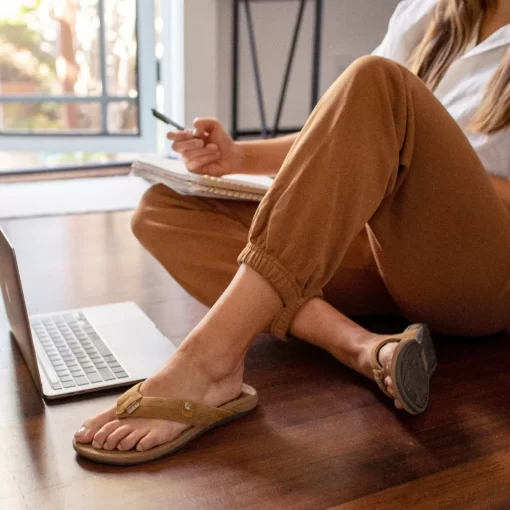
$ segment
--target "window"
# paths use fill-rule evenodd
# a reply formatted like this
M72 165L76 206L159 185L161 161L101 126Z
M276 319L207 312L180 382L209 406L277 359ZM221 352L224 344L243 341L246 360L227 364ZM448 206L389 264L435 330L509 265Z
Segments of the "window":
M23 151L51 153L148 152L156 150L156 126L150 114L150 108L156 105L156 67L154 25L154 0L6 0L0 4L0 151Z

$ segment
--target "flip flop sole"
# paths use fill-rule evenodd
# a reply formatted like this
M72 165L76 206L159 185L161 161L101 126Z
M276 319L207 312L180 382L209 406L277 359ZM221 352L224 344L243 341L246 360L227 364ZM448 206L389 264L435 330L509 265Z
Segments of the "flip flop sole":
M425 411L429 400L430 378L437 366L437 360L430 333L426 325L422 324L418 327L410 326L417 330L414 338L401 341L397 346L393 355L391 374L396 397L401 403L406 411L412 414L419 414Z
M243 392L238 398L218 407L230 410L236 413L236 414L218 421L207 427L192 426L181 433L178 437L173 440L143 452L139 452L135 450L126 451L110 450L102 450L94 448L89 444L78 443L73 438L73 447L78 454L83 457L98 463L113 465L122 465L126 466L139 464L162 458L175 452L212 429L240 418L250 413L257 405L258 397L255 389L243 383Z

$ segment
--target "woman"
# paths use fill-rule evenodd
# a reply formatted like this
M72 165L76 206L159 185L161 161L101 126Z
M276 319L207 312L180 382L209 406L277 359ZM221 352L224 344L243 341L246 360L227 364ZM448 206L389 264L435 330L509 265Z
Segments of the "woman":
M182 197L159 185L148 192L133 220L135 234L187 291L212 308L157 374L123 394L115 407L89 420L75 436L76 451L98 461L122 464L149 460L171 452L207 428L241 416L256 406L256 391L243 383L243 360L252 338L269 325L278 337L288 332L329 351L340 361L375 381L397 406L415 414L424 411L428 401L429 379L437 364L425 322L434 332L457 335L483 335L498 332L510 323L510 0L407 0L400 3L390 23L388 34L374 55L357 60L328 90L298 135L267 141L234 143L215 119L197 119L194 133L168 134L190 170L216 175L242 171L277 175L272 187L258 208L251 204ZM403 333L389 337L370 333L344 315L398 313L415 323Z

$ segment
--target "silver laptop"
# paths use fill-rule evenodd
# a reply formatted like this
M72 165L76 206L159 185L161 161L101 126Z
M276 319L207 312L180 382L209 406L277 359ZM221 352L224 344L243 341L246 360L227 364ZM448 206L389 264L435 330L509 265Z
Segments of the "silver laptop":
M41 315L28 316L14 249L0 227L0 280L4 302L12 332L37 386L43 396L52 399L131 384L144 379L154 373L175 350L175 346L162 334L136 304L129 302Z

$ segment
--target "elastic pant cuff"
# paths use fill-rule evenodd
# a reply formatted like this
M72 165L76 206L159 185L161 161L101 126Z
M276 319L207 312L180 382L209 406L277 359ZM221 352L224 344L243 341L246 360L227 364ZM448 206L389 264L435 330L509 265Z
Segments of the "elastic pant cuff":
M301 307L314 296L310 296L308 297L304 297L294 302L292 305L284 307L278 315L276 316L271 325L271 334L281 339L282 340L286 340L287 334L290 328L290 326L295 316Z
M271 333L281 339L285 339L287 333L294 316L303 304L314 296L303 297L300 289L291 274L281 263L277 258L268 253L262 248L252 243L248 243L239 256L237 261L241 264L244 263L256 271L270 283L279 295L284 304L284 307L274 320L271 326Z

